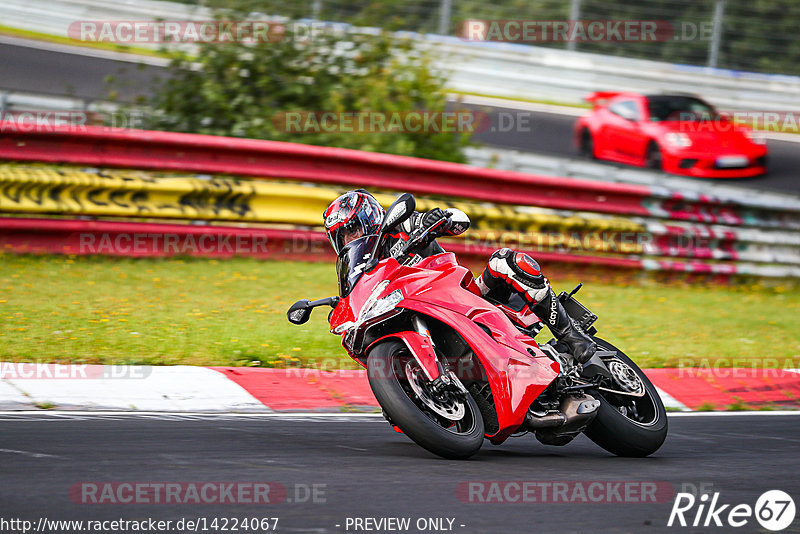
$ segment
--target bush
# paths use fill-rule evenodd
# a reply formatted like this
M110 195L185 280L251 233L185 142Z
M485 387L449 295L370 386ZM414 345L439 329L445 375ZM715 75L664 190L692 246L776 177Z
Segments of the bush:
M150 103L154 111L145 124L152 129L277 140L356 149L460 162L464 162L463 148L470 144L469 133L406 133L286 132L278 120L282 113L299 111L318 112L373 112L444 111L447 102L443 74L434 72L428 54L418 50L412 41L381 33L316 32L312 39L303 39L307 32L295 32L291 24L287 24L284 38L276 42L246 42L202 43L189 54L170 47L171 73ZM252 19L248 0L238 0L215 8L215 17L225 21Z

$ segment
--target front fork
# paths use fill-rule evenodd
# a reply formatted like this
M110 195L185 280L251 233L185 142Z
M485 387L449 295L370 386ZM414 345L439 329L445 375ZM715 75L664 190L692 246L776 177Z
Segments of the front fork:
M448 388L452 388L458 397L465 398L468 392L455 373L445 367L445 366L436 354L436 347L426 323L423 317L418 314L414 314L411 320L415 331L429 342L434 354L436 357L436 365L438 369L438 376L432 379L431 384L431 389L435 394L440 395Z

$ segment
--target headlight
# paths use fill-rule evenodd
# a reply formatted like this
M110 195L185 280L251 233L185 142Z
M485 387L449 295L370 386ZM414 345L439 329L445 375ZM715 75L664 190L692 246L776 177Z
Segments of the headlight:
M359 323L364 322L392 311L403 299L402 291L398 289L386 296L376 300L367 307L364 308L359 315Z
M765 145L767 141L765 135L761 132L754 131L747 129L744 132L746 136L752 143L760 145Z
M692 142L689 136L684 133L680 133L672 132L665 135L665 139L667 143L673 146L683 148L687 148L691 146Z

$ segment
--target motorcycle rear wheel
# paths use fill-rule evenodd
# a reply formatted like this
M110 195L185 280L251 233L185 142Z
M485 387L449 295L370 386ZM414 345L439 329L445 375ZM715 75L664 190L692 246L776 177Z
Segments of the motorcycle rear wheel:
M416 443L432 453L448 459L466 459L478 452L484 440L484 426L480 411L474 399L469 395L464 400L451 397L445 402L427 394L427 387L430 383L422 374L416 362L402 342L389 340L377 345L369 351L367 362L367 370L371 388L381 406L391 421Z
M666 439L668 427L666 411L654 386L637 365L626 355L607 341L594 337L599 350L616 351L618 360L639 378L646 394L636 399L602 391L591 391L592 395L599 399L601 404L596 417L584 433L599 446L615 455L627 457L645 457L657 451Z

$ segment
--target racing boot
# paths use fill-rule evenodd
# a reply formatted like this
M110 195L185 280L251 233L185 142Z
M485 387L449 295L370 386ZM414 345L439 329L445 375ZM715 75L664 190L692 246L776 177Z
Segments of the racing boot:
M577 362L582 364L588 361L596 351L596 344L568 314L552 290L547 279L543 275L537 262L526 254L515 252L508 248L504 248L493 253L483 273L475 280L483 296L507 288L520 295L536 315L546 324L557 339L565 344Z
M575 361L580 364L586 363L595 353L597 349L596 343L583 330L568 314L563 305L550 287L546 297L530 307L534 312L545 323L556 338L567 346Z

